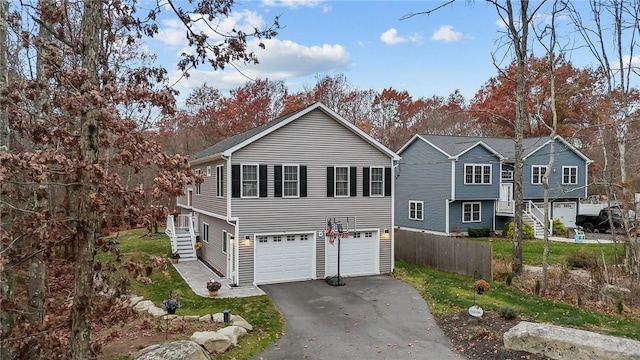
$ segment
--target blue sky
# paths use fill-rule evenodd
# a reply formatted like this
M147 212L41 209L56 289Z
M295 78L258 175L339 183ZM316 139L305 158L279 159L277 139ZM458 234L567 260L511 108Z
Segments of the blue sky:
M272 80L283 80L291 91L313 86L317 78L326 75L344 74L349 84L355 88L380 90L391 87L400 91L407 90L414 99L436 95L445 97L457 89L469 100L489 78L498 74L494 64L494 57L502 68L512 61L496 9L479 0L474 3L461 0L429 15L421 15L401 20L407 14L420 12L440 5L445 1L347 1L299 0L239 0L235 5L232 15L218 24L219 29L265 27L278 15L282 28L276 38L265 42L266 50L259 49L255 41L250 44L250 49L256 52L261 64L254 66L237 65L245 75L233 69L214 72L205 66L193 71L188 79L183 78L175 66L186 46L184 32L175 18L166 17L161 22L161 33L158 38L148 43L149 49L158 55L162 63L169 71L176 89L185 97L193 88L206 83L224 91L242 86L250 78L268 78Z

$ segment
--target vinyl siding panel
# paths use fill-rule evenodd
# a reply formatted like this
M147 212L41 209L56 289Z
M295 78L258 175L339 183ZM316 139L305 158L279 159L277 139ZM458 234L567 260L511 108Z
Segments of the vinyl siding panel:
M362 197L362 181L363 167L376 166L393 166L389 156L375 148L321 111L315 110L234 153L231 158L232 164L254 163L267 165L267 197L251 199L232 198L232 216L240 218L240 238L244 240L245 235L251 235L250 243L240 245L240 284L253 283L253 233L294 233L323 231L326 225L325 218L331 216L357 216L357 228L367 228L392 229L391 217L392 197ZM307 166L307 197L291 198L274 197L274 165L297 164ZM356 167L357 183L355 196L345 197L327 197L327 166L347 166ZM319 249L324 240L319 239L316 252L318 278L324 273L324 251ZM391 271L391 258L385 268L381 268L381 272ZM380 250L390 254L390 243L388 249Z
M228 224L226 221L201 214L198 214L198 227L201 239L203 239L203 223L207 223L209 226L209 242L203 242L203 246L200 252L202 258L223 274L226 276L227 266L227 261L226 254L222 252L223 248L223 240L222 231L224 230L233 235L234 231L234 227Z
M446 156L422 140L416 140L400 154L399 175L396 180L395 189L395 226L429 230L433 231L446 232L445 224L446 220L446 199L450 198L451 190L451 160ZM409 220L409 204L409 200L424 201L424 220Z
M580 158L577 154L560 142L556 140L554 163L551 169L549 179L550 199L567 198L585 198L585 173L588 169L584 159ZM537 185L531 184L532 165L541 165L546 166L549 160L550 144L548 144L526 159L523 168L523 194L525 199L543 199L544 195L544 190L542 184ZM562 185L563 166L577 166L577 184L571 185Z
M494 201L456 201L450 204L450 228L451 232L467 232L469 228L474 228L474 229L486 227L493 229ZM462 222L462 204L466 202L480 202L481 206L481 222Z
M456 163L456 200L469 200L498 199L499 197L500 170L501 164L499 158L482 146L476 146L461 156ZM491 185L479 184L465 184L465 164L477 164L475 165L487 164L491 165Z
M227 207L226 198L228 194L227 189L227 182L226 173L227 169L226 161L219 159L220 160L213 161L198 165L194 165L193 168L201 170L204 181L200 186L201 188L201 194L197 196L194 189L193 201L192 208L198 209L225 216ZM217 197L216 166L219 165L224 165L225 174L224 185L224 193L225 197L221 198ZM206 176L206 170L208 166L211 166L211 176Z

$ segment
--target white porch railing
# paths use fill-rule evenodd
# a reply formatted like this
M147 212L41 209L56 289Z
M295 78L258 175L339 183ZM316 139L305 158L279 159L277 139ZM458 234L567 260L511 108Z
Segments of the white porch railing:
M193 219L191 214L179 214L177 218L172 215L168 215L167 220L167 224L165 232L170 238L171 242L172 253L178 252L178 234L182 233L183 234L188 233L191 242L192 248L195 248L195 244L196 236L194 228Z
M544 235L544 211L537 207L532 201L528 201L525 205L525 212L527 216L529 216L534 223L534 230L537 234L537 230L540 226ZM553 229L551 217L549 215L549 227L548 231L550 236L553 235Z
M497 201L496 208L496 212L500 214L509 214L513 215L514 214L515 206L515 202L513 201Z

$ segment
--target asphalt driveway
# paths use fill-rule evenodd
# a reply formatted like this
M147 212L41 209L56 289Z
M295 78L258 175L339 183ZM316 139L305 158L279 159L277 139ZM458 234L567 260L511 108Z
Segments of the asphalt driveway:
M330 286L323 280L266 285L260 287L272 298L286 320L285 335L253 359L277 360L284 359L427 359L462 359L449 349L449 341L435 323L426 303L412 286L388 276L345 278L346 286Z

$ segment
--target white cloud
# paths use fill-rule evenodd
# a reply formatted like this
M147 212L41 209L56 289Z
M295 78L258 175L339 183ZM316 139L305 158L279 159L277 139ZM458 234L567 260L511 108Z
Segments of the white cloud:
M457 41L461 39L463 35L461 32L457 32L452 30L454 28L450 25L443 25L437 30L433 33L431 40L449 42Z
M383 33L380 37L381 41L386 44L389 45L395 45L399 43L407 42L407 38L399 37L395 28L391 28Z
M192 88L197 87L206 82L222 91L226 91L242 86L248 81L258 78L268 78L272 80L283 80L287 81L297 78L344 69L349 65L350 57L344 46L324 44L319 46L306 46L287 40L270 39L264 41L266 48L263 50L258 47L258 40L253 40L248 45L248 51L254 51L260 63L255 65L235 64L237 69L229 65L225 71L210 71L206 64L195 70L189 71L190 77L181 79L182 73L177 71L170 75L170 83L176 83L175 88L188 93Z

